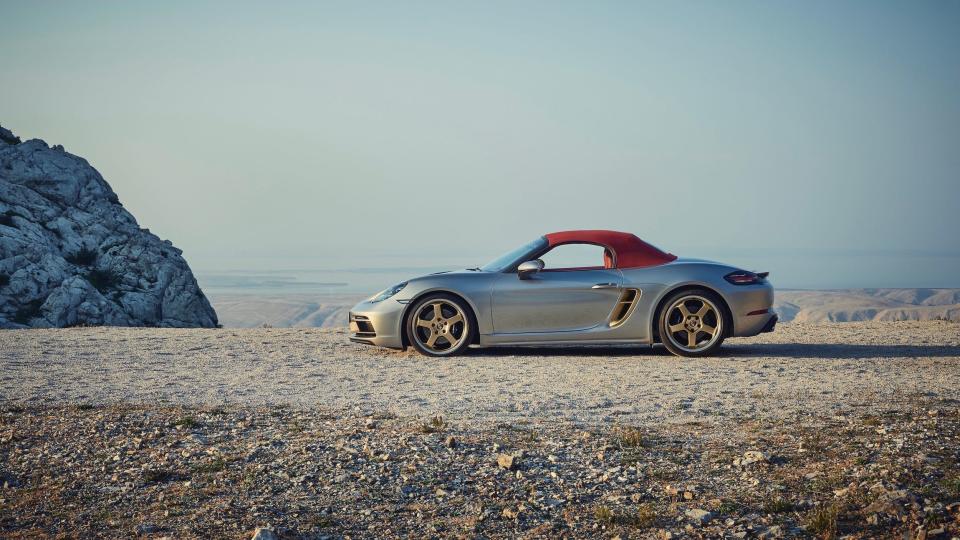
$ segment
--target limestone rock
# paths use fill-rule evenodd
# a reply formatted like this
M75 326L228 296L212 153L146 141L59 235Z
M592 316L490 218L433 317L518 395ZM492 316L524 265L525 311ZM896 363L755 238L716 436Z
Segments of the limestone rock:
M0 128L0 328L57 327L84 325L188 327L216 327L217 315L200 289L180 250L139 226L101 175L83 159L37 139L22 142L7 130Z

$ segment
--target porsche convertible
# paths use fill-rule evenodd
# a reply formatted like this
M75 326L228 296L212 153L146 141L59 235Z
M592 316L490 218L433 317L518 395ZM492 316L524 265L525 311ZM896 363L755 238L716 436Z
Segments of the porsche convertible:
M681 356L703 356L713 354L728 336L751 336L774 330L778 317L772 310L773 290L765 272L753 272L711 261L680 258L650 245L633 234L599 229L548 233L507 253L481 267L426 275L396 284L353 307L349 313L350 341L400 349L411 346L428 356L450 356L465 352L469 347L553 345L662 344L671 352Z

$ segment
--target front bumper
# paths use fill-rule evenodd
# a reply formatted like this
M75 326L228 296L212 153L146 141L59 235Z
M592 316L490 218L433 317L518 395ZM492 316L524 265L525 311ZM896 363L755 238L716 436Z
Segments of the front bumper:
M360 343L399 349L403 349L402 330L403 316L406 304L393 299L388 299L381 302L374 302L364 301L351 308L349 313L350 341Z

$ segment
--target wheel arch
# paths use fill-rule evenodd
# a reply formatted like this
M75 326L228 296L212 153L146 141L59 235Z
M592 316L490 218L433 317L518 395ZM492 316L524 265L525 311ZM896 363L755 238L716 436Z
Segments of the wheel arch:
M694 290L705 290L710 292L717 296L720 300L724 318L724 335L727 337L734 335L734 326L733 315L728 302L722 293L715 288L705 284L699 283L686 283L665 289L658 299L657 304L650 322L651 335L654 342L660 342L659 329L659 318L668 298L678 292Z
M423 297L435 294L442 294L454 297L462 302L470 310L473 316L471 320L471 325L472 336L470 344L479 344L478 311L475 305L465 296L449 289L437 288L422 291L408 301L403 310L400 320L400 329L401 343L404 348L411 346L407 334L407 318L412 307L418 303Z

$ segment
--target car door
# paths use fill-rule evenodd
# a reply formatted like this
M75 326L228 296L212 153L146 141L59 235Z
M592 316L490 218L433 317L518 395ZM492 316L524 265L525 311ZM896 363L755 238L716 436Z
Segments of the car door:
M491 302L494 333L501 334L568 332L590 329L606 323L619 298L622 284L621 271L603 266L603 248L601 247L592 261L600 262L601 266L578 267L565 264L569 259L551 260L550 252L543 256L548 266L543 270L524 279L519 279L516 273L503 273L493 285ZM550 268L551 262L560 268Z

